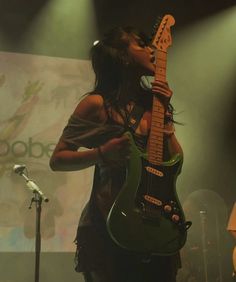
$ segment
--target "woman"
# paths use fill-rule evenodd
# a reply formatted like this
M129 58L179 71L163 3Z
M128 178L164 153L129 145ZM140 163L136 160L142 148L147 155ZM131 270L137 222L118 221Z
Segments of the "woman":
M129 157L130 147L130 140L123 132L130 131L139 149L145 151L151 122L152 94L151 90L142 86L141 77L153 75L155 70L155 61L153 49L149 45L146 36L132 28L116 28L107 33L102 40L92 47L91 54L92 65L95 73L95 89L83 98L74 111L55 149L50 161L51 169L57 171L71 171L83 169L95 165L94 183L90 199L82 213L76 239L77 246L76 261L76 271L84 273L85 281L102 282L144 282L153 281L169 282L176 281L175 277L180 264L179 255L165 257L147 256L126 252L118 247L109 237L106 227L106 218L111 206L123 184L125 179L125 165ZM178 153L182 154L181 148L175 137L172 122L171 107L167 98L160 98L166 109L166 128L164 152L164 157L167 159L174 154ZM166 83L157 82L152 90L161 97L170 97L172 93ZM89 149L84 151L77 150L81 147L85 147Z

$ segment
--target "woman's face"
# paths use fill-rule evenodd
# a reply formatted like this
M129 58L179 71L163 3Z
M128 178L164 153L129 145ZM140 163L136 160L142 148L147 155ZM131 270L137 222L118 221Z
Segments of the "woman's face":
M153 75L155 71L155 66L154 62L155 62L154 52L152 48L146 44L145 43L139 36L135 35L134 35L130 37L129 44L127 51L130 58L132 62L132 66L133 66L138 70L136 71L142 75Z

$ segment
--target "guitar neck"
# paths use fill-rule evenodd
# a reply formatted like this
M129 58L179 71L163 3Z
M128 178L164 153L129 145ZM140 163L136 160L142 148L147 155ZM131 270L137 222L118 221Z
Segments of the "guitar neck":
M163 161L163 153L164 145L163 147L164 135L163 131L164 129L164 125L165 109L163 105L157 97L153 95L152 115L151 128L149 137L148 150L148 158L149 162L159 166ZM156 60L155 81L159 81L166 82L166 71L167 53L157 49Z
M156 52L156 62L155 77L155 81L158 81L167 82L166 77L167 59L167 52L163 51L157 49Z

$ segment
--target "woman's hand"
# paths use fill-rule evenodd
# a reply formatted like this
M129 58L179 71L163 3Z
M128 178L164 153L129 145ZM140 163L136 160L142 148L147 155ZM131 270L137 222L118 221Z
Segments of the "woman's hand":
M167 82L162 82L157 80L152 83L152 89L153 93L155 93L159 94L165 98L169 101L173 93L171 89L170 90L169 86Z
M121 137L112 139L107 142L99 147L99 149L101 156L101 160L105 163L112 165L120 165L124 163L124 161L128 160L130 155L130 145L131 145L129 137L125 135Z

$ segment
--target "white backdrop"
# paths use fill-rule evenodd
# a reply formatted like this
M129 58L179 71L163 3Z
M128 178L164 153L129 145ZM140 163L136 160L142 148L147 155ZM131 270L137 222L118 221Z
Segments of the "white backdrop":
M35 204L32 205L32 209L28 209L33 194L26 186L25 179L12 171L13 164L26 164L29 178L33 179L50 200L48 203L43 203L42 208L41 230L42 236L42 251L58 252L67 252L74 251L74 241L79 215L89 195L92 178L92 168L75 173L60 173L51 171L48 164L51 153L70 115L76 106L81 96L91 89L93 85L93 76L89 61L12 53L0 52L0 103L1 107L0 116L0 252L34 251L35 237Z

